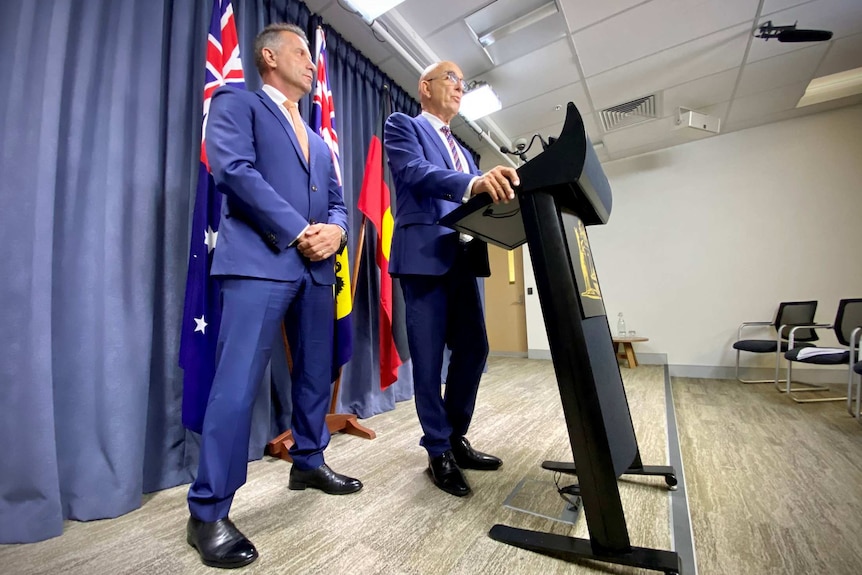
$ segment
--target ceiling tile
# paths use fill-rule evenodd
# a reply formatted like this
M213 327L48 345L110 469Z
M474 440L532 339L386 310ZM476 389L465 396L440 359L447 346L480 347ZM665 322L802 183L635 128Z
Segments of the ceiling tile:
M697 111L701 111L708 106L721 102L730 101L738 74L738 69L732 69L715 74L663 90L661 98L661 116L668 116L676 114L679 107L683 107Z
M501 97L505 99L507 105L513 105L532 98L539 94L568 85L580 79L567 39L563 39L491 70L478 78L490 83Z
M599 2L592 0L560 0L561 4L565 13L570 31L576 31L587 27L643 2L645 0L606 0Z
M673 86L682 84L739 66L742 60L750 31L749 25L741 25L690 42L587 79L586 83L594 105L599 110Z
M696 2L689 0L653 0L574 34L574 41L586 78L639 59L744 22L749 26L754 19L756 5L750 0L727 0L720 2L703 0ZM625 36L625 41L620 41L621 36Z
M779 11L784 10L799 5L811 2L813 0L764 0L761 15L766 16Z
M582 114L589 114L591 110L582 84L578 82L565 87L542 94L513 106L508 106L492 115L494 120L502 130L508 134L519 134L533 131L541 127L564 121L566 110L566 106L569 101L573 101ZM560 110L555 110L555 106L560 106Z
M742 122L755 117L767 115L794 108L804 92L808 82L800 82L790 85L744 97L734 99L727 122L731 126L738 122Z
M828 47L828 43L820 43L785 54L747 64L743 69L736 96L741 97L795 83L803 81L807 83L811 80Z
M862 67L862 33L831 41L831 46L825 57L815 72L815 77L820 77L860 67Z
M608 149L609 153L613 155L619 150L639 147L657 141L668 139L674 127L675 118L666 117L627 127L604 135L603 142Z
M838 108L854 105L862 104L862 95L857 95L839 100L835 100L801 108L795 108L771 114L766 114L749 117L743 120L738 120L727 126L730 131L737 131L761 125L814 114Z
M506 63L561 39L569 37L563 21L558 13L544 18L537 22L507 35L486 48L491 60L496 65L501 65Z
M428 46L438 55L440 60L449 60L455 62L461 69L466 79L472 79L479 75L492 69L493 65L479 45L471 36L466 24L462 21L458 21L438 32L426 39Z
M446 2L422 0L407 0L394 9L411 24L411 26L421 37L425 37L438 31L454 22L462 20L466 16L488 4L490 0L459 0L455 2Z

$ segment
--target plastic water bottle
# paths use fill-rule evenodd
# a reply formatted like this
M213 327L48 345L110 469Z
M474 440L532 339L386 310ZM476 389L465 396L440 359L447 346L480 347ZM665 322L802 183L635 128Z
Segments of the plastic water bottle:
M626 337L627 335L626 325L622 311L618 314L617 329L619 337Z

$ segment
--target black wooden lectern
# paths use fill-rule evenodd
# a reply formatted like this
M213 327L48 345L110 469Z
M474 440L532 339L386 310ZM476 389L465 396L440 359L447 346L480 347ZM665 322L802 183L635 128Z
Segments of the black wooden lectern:
M565 123L559 138L541 154L518 169L520 183L515 201L493 205L486 193L476 197L441 220L443 224L509 250L528 241L575 465L577 465L578 486L591 539L587 540L497 525L488 534L495 540L570 561L581 558L634 566L670 573L680 573L680 558L675 552L631 546L616 480L622 473L664 475L669 486L677 484L672 467L646 467L642 464L586 232L585 226L606 223L611 210L611 189L584 129L582 118L573 103L569 103ZM575 474L573 464L545 462L542 467Z

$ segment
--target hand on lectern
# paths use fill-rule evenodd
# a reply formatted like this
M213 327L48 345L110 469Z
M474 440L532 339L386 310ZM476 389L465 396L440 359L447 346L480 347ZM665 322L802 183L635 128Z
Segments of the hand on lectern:
M498 203L502 201L505 203L514 198L514 187L520 184L517 172L514 168L507 166L496 166L478 178L474 183L471 190L471 195L477 195L482 193L486 193L490 195L494 203Z

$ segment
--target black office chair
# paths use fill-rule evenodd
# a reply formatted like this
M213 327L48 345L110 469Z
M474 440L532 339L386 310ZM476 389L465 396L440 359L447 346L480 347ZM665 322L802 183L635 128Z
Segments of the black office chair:
M834 324L815 324L793 327L790 331L788 342L789 350L784 354L787 361L787 379L784 391L797 403L805 403L848 400L848 409L852 415L851 399L853 380L853 363L852 357L862 330L862 298L840 300ZM817 387L791 389L792 367L794 362L819 365L848 365L848 396L803 399L793 396L792 391L817 391ZM795 346L795 335L797 330L833 329L838 342L845 347L839 348L804 347Z
M744 322L738 327L738 337L733 346L736 351L736 379L744 384L765 383L782 383L786 380L778 380L781 358L781 353L788 351L788 344L787 337L792 326L804 324L813 324L818 301L797 301L793 302L780 302L775 318L772 322L766 321ZM761 354L766 353L771 353L775 355L776 373L774 379L745 380L740 377L740 355L742 351ZM774 339L742 339L742 331L746 328L772 326L776 334ZM800 330L796 336L797 345L813 345L809 343L818 340L817 334L812 330Z

